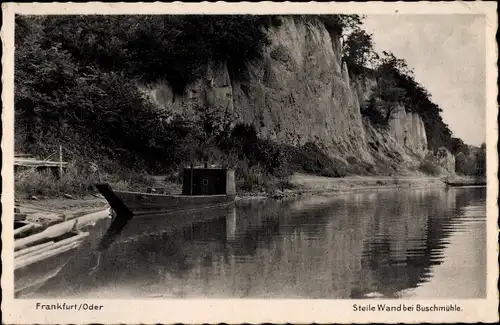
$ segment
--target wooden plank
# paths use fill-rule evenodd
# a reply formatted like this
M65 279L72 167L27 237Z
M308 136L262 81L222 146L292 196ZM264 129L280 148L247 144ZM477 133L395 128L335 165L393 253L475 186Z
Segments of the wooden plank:
M52 161L48 161L38 160L30 158L15 158L14 161L14 165L21 166L28 166L35 167L33 166L44 167L60 167L61 165L65 168L68 164L68 162Z
M72 220L59 223L49 227L43 231L34 235L23 238L15 241L14 250L17 251L27 247L35 245L51 239L65 234L69 232L73 231L75 226L79 229L85 226L97 221L101 219L105 219L109 214L109 208L101 211L86 215Z
M43 248L50 246L55 242L52 241L51 241L38 245L26 248L15 252L15 258L17 258L21 256L32 252L37 251Z
M62 151L62 147L60 144L59 149L59 177L62 178L63 172L63 162Z
M50 246L41 247L41 245L38 245L39 249L38 250L34 250L25 254L21 255L19 255L19 257L15 259L16 263L20 263L26 259L30 259L31 257L39 255L44 253L50 251L54 250L60 247L66 246L73 243L80 242L90 234L87 232L85 232L57 242L53 242Z
M15 238L26 232L30 231L36 228L37 225L33 223L29 223L29 224L23 226L19 228L14 230L14 236Z
M70 250L77 248L80 244L79 242L74 242L69 244L43 253L35 256L33 256L30 258L23 259L23 260L16 263L15 268L16 269L22 268L41 261L48 258L58 255Z
M55 168L59 168L61 164L57 163L53 163L33 162L20 162L16 161L15 163L14 161L14 166L23 167L33 167L31 168L38 167ZM62 168L67 168L68 163L62 163Z

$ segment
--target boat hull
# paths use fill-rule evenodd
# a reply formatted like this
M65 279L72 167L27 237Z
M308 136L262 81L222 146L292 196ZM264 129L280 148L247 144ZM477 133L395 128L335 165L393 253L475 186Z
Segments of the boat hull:
M135 216L142 216L163 215L203 209L217 208L223 206L233 203L235 199L235 195L214 195L198 196L176 195L166 195L119 191L114 191L121 200Z
M165 195L135 192L115 191L107 184L97 184L96 186L101 193L106 199L114 212L112 213L113 217L106 232L103 236L99 244L98 250L103 251L109 249L112 244L119 240L126 240L132 236L143 236L162 229L169 223L175 220L175 224L185 220L189 220L202 218L209 214L221 209L224 210L234 204L235 199L235 195L199 195L195 196L187 195Z

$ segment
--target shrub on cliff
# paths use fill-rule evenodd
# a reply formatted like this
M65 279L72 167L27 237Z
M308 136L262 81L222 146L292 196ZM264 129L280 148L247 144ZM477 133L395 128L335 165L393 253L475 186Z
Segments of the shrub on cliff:
M477 152L475 157L476 159L476 171L475 176L478 177L485 177L486 175L486 145L487 144L483 143L480 148Z
M335 161L320 149L316 144L309 142L299 147L275 143L271 141L258 138L257 131L253 125L237 124L234 128L230 136L222 143L221 147L224 151L238 155L239 159L247 161L250 168L254 166L261 166L265 172L276 177L286 177L290 175L294 172L301 172L331 177L341 177L345 176L345 167L342 163Z
M438 166L432 161L428 160L426 160L419 166L419 170L424 173L427 174L434 176L438 176L442 173L442 169Z
M460 138L452 137L450 141L450 147L449 149L453 154L458 155L459 153L463 153L465 156L469 156L470 152L469 146L464 143L463 140L459 139Z
M368 101L362 106L361 113L369 118L372 123L377 126L383 128L387 128L394 115L401 106L402 106L406 99L404 89L400 88L393 79L384 75L381 75L378 80L377 85L372 89L372 93Z
M330 157L314 143L308 142L300 147L291 147L288 152L288 162L292 167L295 170L317 175L329 177L341 177L346 176L345 165L339 161L335 161Z
M458 152L460 153L455 156L455 170L457 174L467 176L475 176L476 174L476 159L475 155L466 155L462 152Z
M392 84L388 87L379 85L379 90L388 91L397 90L399 99L397 101L405 107L407 111L415 112L422 118L427 132L428 148L434 150L444 146L454 154L467 151L462 143L452 136L451 132L440 116L441 108L431 101L431 97L427 90L414 79L413 72L408 66L405 60L398 58L392 53L383 51L381 57L373 50L372 36L362 29L362 17L352 16L348 21L347 27L342 34L343 41L343 60L347 65L351 73L355 75L363 75L376 78L381 84L384 80ZM381 95L373 95L369 102L365 104L364 115L369 117L373 124L379 127L386 127L387 123L383 120L391 119L391 114L386 110L396 106L385 100L380 100Z
M364 73L364 69L368 66L374 66L379 57L377 53L374 51L373 46L372 35L359 28L356 28L346 37L342 47L342 59L346 64L350 72L356 74L356 75Z

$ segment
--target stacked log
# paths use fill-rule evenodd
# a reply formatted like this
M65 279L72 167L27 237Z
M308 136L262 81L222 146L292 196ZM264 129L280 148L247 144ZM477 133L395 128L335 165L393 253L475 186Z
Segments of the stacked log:
M89 234L88 232L76 234L66 239L55 242L52 241L48 243L41 244L30 248L38 248L30 251L31 252L26 252L29 248L16 252L18 254L15 258L15 269L22 268L43 260L47 258L55 256L78 247L81 243Z
M34 223L29 223L27 224L14 230L14 238L25 237L22 235L28 235L26 234L34 230L38 225Z
M44 260L53 256L58 255L78 247L81 243L89 234L88 232L82 232L82 230L96 222L109 216L109 209L104 210L82 216L72 220L62 222L48 227L42 231L26 237L15 239L14 244L15 270ZM15 230L15 237L36 227L36 224L29 224ZM59 238L66 237L62 239Z
M15 292L16 296L28 295L33 292L49 279L53 277L62 269L69 259L83 242L90 236L88 229L99 220L107 218L110 214L110 209L104 210L84 215L76 218L51 225L49 224L41 225L37 223L24 225L14 230L14 258Z
M109 214L109 209L108 209L93 213L71 220L59 223L49 227L42 231L34 235L19 239L15 241L14 246L14 250L17 251L27 247L31 246L48 241L52 238L56 238L62 236L75 230L83 228L101 219L106 218Z
M17 258L26 254L37 251L41 249L49 246L53 244L55 242L53 241L49 241L49 242L26 248L22 250L16 251L14 257Z

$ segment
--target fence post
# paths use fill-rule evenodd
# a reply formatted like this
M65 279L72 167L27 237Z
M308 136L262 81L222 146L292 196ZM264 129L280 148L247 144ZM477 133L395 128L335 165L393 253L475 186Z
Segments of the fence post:
M191 161L190 166L190 195L193 195L193 164Z
M62 149L62 145L59 145L59 177L61 180L63 173L63 164Z

